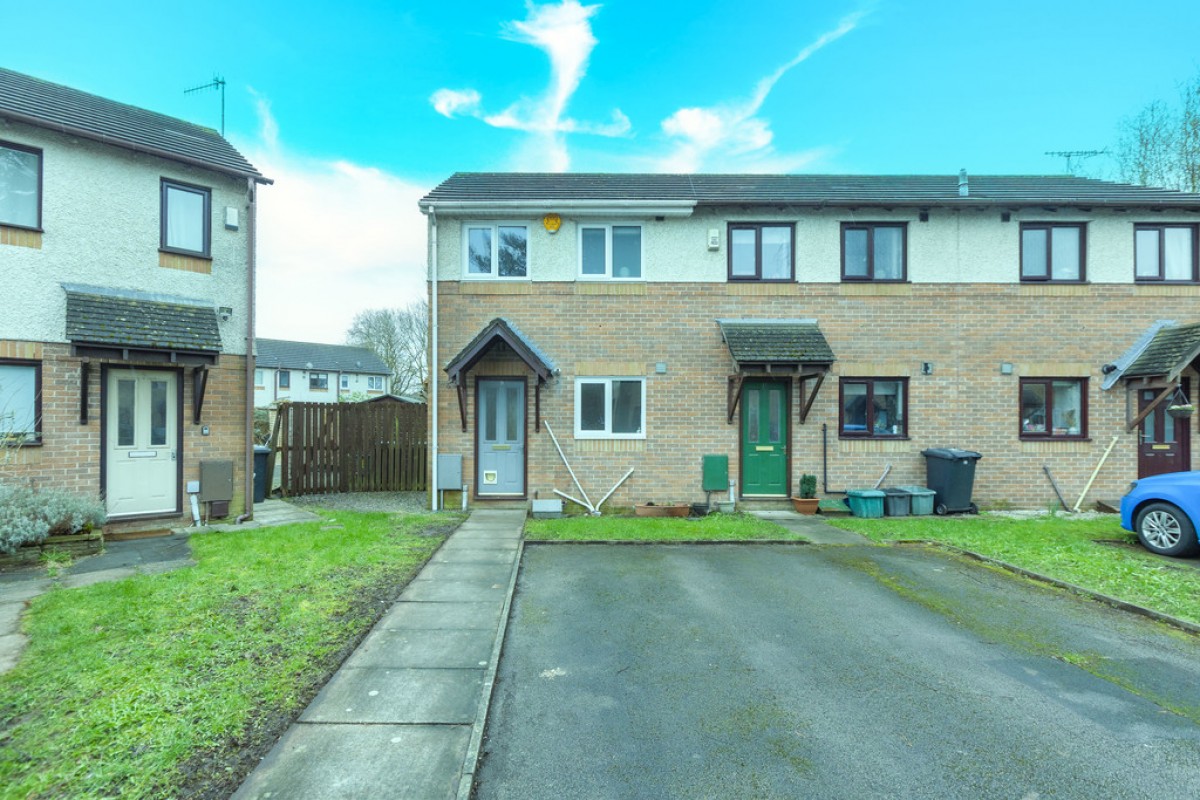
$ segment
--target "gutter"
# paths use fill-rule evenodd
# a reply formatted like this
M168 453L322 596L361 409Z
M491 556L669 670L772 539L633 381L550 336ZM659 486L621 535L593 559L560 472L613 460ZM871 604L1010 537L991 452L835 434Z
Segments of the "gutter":
M619 216L634 213L647 216L690 217L698 204L692 200L657 200L653 201L631 200L591 200L546 198L534 200L485 201L463 200L439 200L419 204L422 213L433 214L438 210L450 212L471 212L479 214L501 214L517 211L531 211L543 212L549 210L568 216Z
M44 119L11 110L0 110L0 117L6 118L33 126L149 155L202 168L235 177L244 177L256 183L271 185L274 181L257 173L218 164L193 157L166 151L152 146L113 137L94 131L63 123L50 122Z

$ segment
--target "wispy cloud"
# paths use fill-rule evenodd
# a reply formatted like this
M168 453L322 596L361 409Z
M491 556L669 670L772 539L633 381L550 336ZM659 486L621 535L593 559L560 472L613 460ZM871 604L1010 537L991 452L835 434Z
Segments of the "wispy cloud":
M608 122L588 122L572 119L566 115L568 104L586 74L589 58L597 43L591 27L591 19L600 9L599 5L583 6L576 0L564 0L556 5L527 3L527 19L505 23L502 27L502 37L536 47L548 55L551 71L549 84L542 96L520 99L496 114L483 111L481 94L473 89L439 89L429 99L437 112L447 117L471 116L497 128L523 131L533 135L534 141L527 150L536 154L536 163L522 166L563 171L569 168L570 161L565 135L581 133L610 137L624 136L631 130L630 120L618 109L614 109Z
M825 47L854 30L864 15L863 11L844 17L835 28L825 33L772 73L758 81L749 97L709 107L689 107L679 109L661 123L662 131L675 143L673 151L660 162L659 167L668 172L694 172L704 168L715 168L757 172L792 171L820 158L828 152L825 148L792 154L778 154L773 147L773 135L768 121L758 115L770 92L786 73Z
M416 204L426 190L384 171L343 160L317 161L295 157L281 146L279 129L266 99L255 94L259 117L261 143L244 148L250 160L276 183L260 190L258 209L259 218L257 315L260 334L268 337L335 343L342 342L355 314L368 308L399 307L425 294L425 224Z

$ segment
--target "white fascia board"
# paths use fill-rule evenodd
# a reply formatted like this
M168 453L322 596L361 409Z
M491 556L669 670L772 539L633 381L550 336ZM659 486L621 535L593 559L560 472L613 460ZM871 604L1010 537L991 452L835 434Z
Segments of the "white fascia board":
M602 201L540 199L536 200L492 201L439 201L421 204L421 212L428 214L432 212L453 213L459 212L477 215L509 215L515 212L555 213L571 217L656 216L682 218L691 216L696 206L695 201L638 201L606 200Z

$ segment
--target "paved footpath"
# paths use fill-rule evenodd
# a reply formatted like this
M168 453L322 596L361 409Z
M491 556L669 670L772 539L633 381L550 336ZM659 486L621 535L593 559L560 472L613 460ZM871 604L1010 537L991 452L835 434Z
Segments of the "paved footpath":
M520 554L524 510L478 510L447 540L362 643L237 791L234 800L370 798L469 798Z

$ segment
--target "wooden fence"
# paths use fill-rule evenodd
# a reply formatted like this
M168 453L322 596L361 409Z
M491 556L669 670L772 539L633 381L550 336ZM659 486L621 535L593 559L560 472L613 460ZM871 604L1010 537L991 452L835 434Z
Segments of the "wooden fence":
M397 402L318 403L291 402L280 405L272 434L268 474L273 474L276 456L280 464L280 487L284 497L335 492L424 491L428 485L426 405Z

